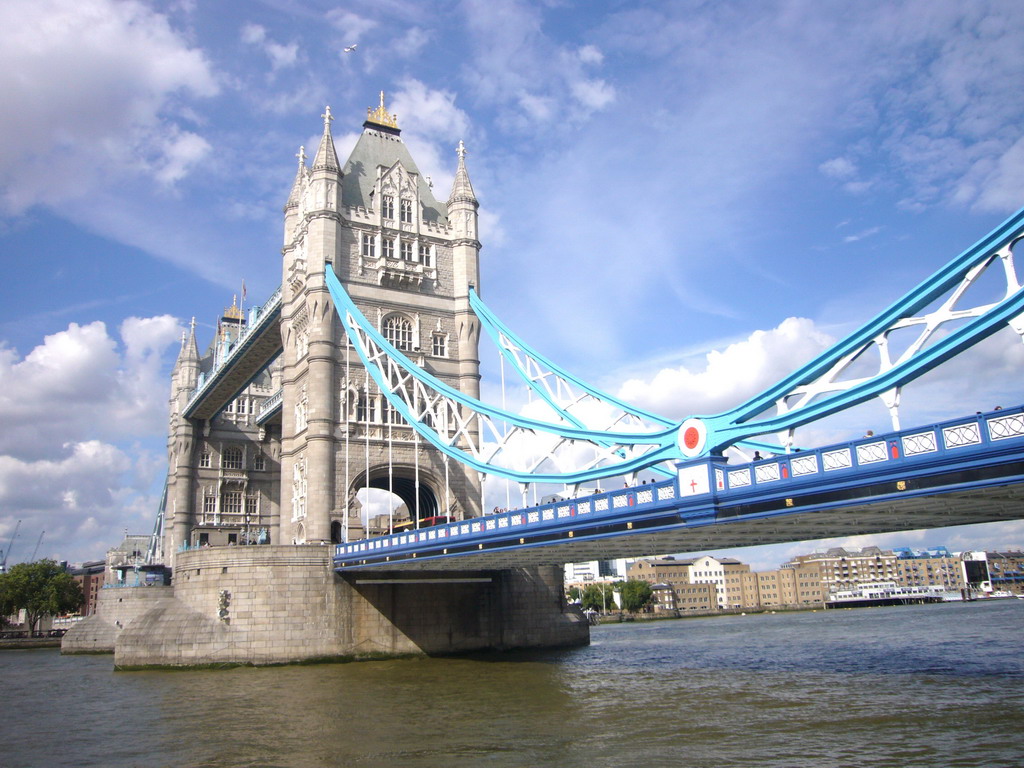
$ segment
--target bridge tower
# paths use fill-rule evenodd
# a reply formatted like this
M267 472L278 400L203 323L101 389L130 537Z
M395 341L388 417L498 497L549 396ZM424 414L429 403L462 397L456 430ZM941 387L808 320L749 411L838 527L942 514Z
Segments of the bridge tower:
M340 164L332 137L330 108L324 114L323 135L310 167L300 149L298 170L284 210L284 231L281 330L282 349L281 470L280 521L276 544L340 542L364 536L363 509L356 495L364 488L390 490L412 519L446 514L461 518L481 513L480 477L421 442L384 399L350 347L326 287L325 271L330 265L364 314L374 320L381 333L415 362L466 394L479 395L479 328L469 307L469 286L479 287L479 242L477 238L477 204L460 142L457 174L447 205L436 200L430 180L422 175L402 139L396 115L387 113L382 92L379 107L369 109L363 131L346 162Z
M194 319L188 337L183 334L180 352L172 372L170 403L170 425L168 437L168 449L169 469L168 488L170 492L166 514L164 550L172 563L174 554L181 545L189 541L191 533L191 518L188 512L193 506L194 482L193 455L197 437L197 426L193 421L180 416L199 380L200 360L195 333Z

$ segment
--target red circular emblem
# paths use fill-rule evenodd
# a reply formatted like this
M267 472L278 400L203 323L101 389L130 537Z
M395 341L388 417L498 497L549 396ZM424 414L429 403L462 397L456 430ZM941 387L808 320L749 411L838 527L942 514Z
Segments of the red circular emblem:
M699 431L695 427L691 426L684 431L684 445L690 450L694 450L699 443L700 439Z

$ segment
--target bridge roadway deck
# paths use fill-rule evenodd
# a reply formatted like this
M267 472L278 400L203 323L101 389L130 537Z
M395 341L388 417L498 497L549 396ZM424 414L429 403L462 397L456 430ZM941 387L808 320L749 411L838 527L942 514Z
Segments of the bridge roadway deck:
M720 456L680 464L674 479L415 531L337 545L334 560L337 572L479 570L546 565L674 552L695 552L811 539L948 526L1024 518L1024 408L1017 407L731 467Z

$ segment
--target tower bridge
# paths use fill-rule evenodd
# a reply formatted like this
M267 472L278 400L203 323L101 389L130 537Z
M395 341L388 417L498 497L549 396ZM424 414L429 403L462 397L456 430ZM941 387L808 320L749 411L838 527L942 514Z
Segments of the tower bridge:
M340 163L332 139L330 108L323 115L323 135L310 165L303 148L285 206L280 289L246 316L236 306L225 311L209 349L200 355L194 324L172 373L162 550L174 584L101 600L101 610L65 637L65 651L112 648L118 667L253 663L587 643L587 625L564 600L561 563L575 560L712 549L823 537L1019 518L1023 512L1024 410L1015 408L907 429L899 423L903 387L1003 328L1024 338L1024 296L1013 250L1024 234L1022 210L849 336L786 378L725 412L670 420L602 392L545 357L501 321L483 301L476 198L460 141L452 190L443 202L417 168L381 95L347 161ZM876 397L886 405L893 429L884 435L821 448L797 450L796 430ZM544 413L528 417L480 400L480 336L486 337ZM524 508L486 516L485 477L520 486ZM372 488L402 502L375 523L364 508ZM527 508L527 489L554 485L572 498ZM453 522L392 534L394 521L439 515ZM979 299L981 280L1001 288Z

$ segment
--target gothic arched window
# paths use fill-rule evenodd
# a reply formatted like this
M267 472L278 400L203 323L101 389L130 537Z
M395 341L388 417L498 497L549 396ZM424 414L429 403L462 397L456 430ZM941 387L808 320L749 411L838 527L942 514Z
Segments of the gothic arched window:
M221 464L223 469L242 469L243 463L243 454L241 448L235 446L231 446L224 449Z
M411 321L406 317L399 315L392 315L384 319L382 331L384 336L387 341L399 350L410 351L413 349L413 330Z

